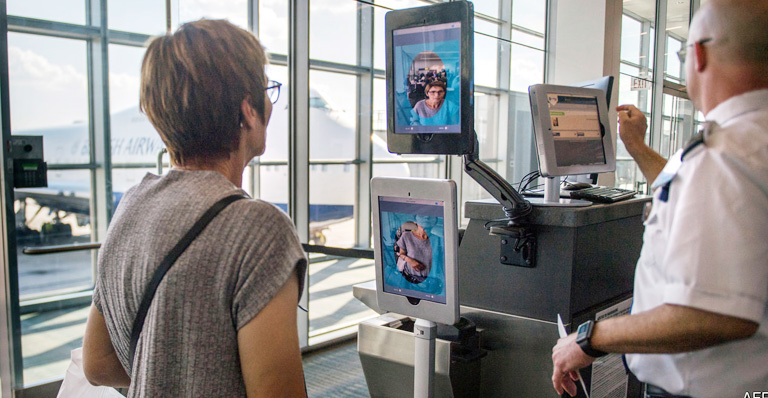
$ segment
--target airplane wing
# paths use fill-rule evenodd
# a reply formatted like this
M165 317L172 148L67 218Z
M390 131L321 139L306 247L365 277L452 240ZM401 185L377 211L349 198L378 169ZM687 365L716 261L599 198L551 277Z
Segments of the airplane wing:
M34 192L18 190L15 193L16 200L23 200L27 198L31 198L36 201L39 206L71 213L90 215L90 202L88 197L83 197L72 195L65 195L60 192L58 193Z

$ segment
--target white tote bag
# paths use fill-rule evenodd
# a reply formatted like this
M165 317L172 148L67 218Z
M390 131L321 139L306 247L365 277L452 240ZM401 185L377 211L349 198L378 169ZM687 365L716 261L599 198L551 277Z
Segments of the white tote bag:
M68 368L57 396L57 398L124 398L117 390L111 387L99 386L94 386L89 383L84 374L82 348L78 348L71 351L71 362Z

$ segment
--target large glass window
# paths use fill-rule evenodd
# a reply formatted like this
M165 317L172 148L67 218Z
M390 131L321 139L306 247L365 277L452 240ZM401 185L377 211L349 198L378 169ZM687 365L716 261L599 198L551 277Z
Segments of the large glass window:
M497 87L498 83L498 50L499 42L496 38L482 34L475 34L474 41L475 54L474 57L474 68L475 84L479 86ZM478 26L483 27L486 23L476 21L475 27L477 31Z
M353 75L315 71L310 71L310 235L314 243L338 247L354 247L355 233L354 210L355 206L356 166L354 161L356 157L356 97L357 77Z
M527 93L529 85L538 84L543 82L544 68L544 51L535 49L527 46L516 44L512 44L510 53L511 58L510 69L510 91Z
M89 239L89 209L90 185L87 171L68 171L59 165L87 164L90 160L88 133L88 104L85 43L82 41L9 33L9 69L12 131L14 135L30 135L43 136L45 158L51 169L48 174L48 188L20 189L16 191L17 240L19 247L70 243ZM20 294L37 296L55 293L73 286L53 274L67 271L59 265L57 270L45 266L58 267L50 261L23 255L19 252L20 286L37 286ZM86 257L86 262L80 265L90 272L90 259ZM75 285L90 285L90 274L86 282ZM28 277L36 278L37 282L29 282ZM47 282L39 282L42 277Z
M478 0L473 2L473 4L475 13L479 13L496 18L498 18L499 14L499 0Z
M283 0L259 0L259 29L258 36L262 44L269 53L282 54L287 54L288 50L288 3Z
M85 8L86 2L82 0L7 0L7 14L44 20L48 20L76 24L85 24L86 13Z
M166 0L109 0L108 7L108 25L111 30L116 30L125 31L155 35L163 34L166 30L166 20L165 15Z
M16 253L18 276L18 292L21 309L21 339L24 384L33 383L63 374L69 357L68 343L78 344L83 331L72 333L72 339L67 342L52 340L47 328L58 323L58 318L50 313L31 310L36 303L58 296L75 294L93 287L93 258L89 251L39 255L24 254L25 248L33 249L44 246L86 243L91 242L91 174L88 169L90 161L87 48L85 41L9 32L8 41L11 124L12 134L43 136L44 157L49 166L47 188L23 188L15 190ZM48 17L45 11L33 16ZM67 21L83 23L78 19Z
M349 64L356 64L357 53L357 16L358 2L350 0L312 0L310 4L310 59L321 60Z
M502 176L513 183L537 166L532 155L532 134L527 94L528 86L544 82L544 34L547 2L516 0L512 3L511 15L502 15L498 10L494 19L475 20L475 77L476 84L475 101L475 129L478 136L480 159ZM465 201L490 197L491 196L467 175L453 175L454 180L461 181L461 210ZM461 223L466 224L468 219L462 218Z
M686 98L683 85L685 85L684 66L677 57L677 53L687 41L691 4L689 0L674 1L662 0L666 10L665 18L661 21L655 21L657 1L645 0L625 4L622 22L621 55L621 75L619 79L619 103L635 105L649 117L649 129L645 139L649 145L663 156L668 157L684 145L693 132L695 124L693 106ZM618 137L616 184L621 187L648 192L648 184ZM653 74L657 45L664 49L660 59L664 74ZM661 24L664 34L658 39L661 43L656 43L656 27ZM661 85L665 87L664 95L654 90ZM673 95L665 94L668 88L677 93Z
M232 23L245 29L248 29L248 4L247 0L231 0L221 1L199 0L172 0L172 17L176 26L205 17L211 19L226 19Z
M15 196L19 290L22 306L24 382L31 383L62 375L71 347L80 345L87 303L72 304L72 296L87 294L93 284L94 252L88 251L32 256L22 254L23 247L91 242L107 225L109 216L92 207L103 206L104 191L111 187L115 203L154 166L162 144L144 115L138 111L139 69L147 36L165 32L168 11L173 27L200 18L224 18L246 29L253 10L259 36L274 63L267 68L267 76L284 84L279 101L274 105L267 133L266 153L251 162L244 174L243 188L285 210L292 201L305 201L289 194L289 134L309 135L309 178L309 202L296 204L310 208L309 243L336 247L369 246L365 236L371 226L365 203L368 175L452 178L460 184L461 203L489 195L461 170L459 157L391 154L386 147L385 15L389 10L429 5L435 1L403 0L313 0L309 3L310 131L290 131L288 123L289 86L287 66L289 27L288 2L281 0L171 0L169 11L164 0L7 0L8 15L13 16L8 37L11 125L13 134L43 134L50 186L45 189L17 189ZM544 81L546 1L538 0L475 0L475 118L481 159L512 183L536 168L527 87ZM667 93L654 98L653 79L662 78L666 86L685 83L684 69L673 54L686 42L690 1L665 1L668 12L659 29L666 34L658 46L654 43L656 0L638 0L624 3L619 91L620 102L635 104L654 120L653 145L665 154L672 153L694 131L695 113L689 101ZM314 337L352 325L373 313L351 296L351 284L374 279L372 261L311 253L309 334ZM617 185L634 188L644 181L621 143L617 144ZM108 27L112 32L104 37L87 22L86 4L96 11L101 1L108 1ZM107 131L111 138L110 166L92 146ZM653 75L655 47L663 47L663 74ZM40 19L57 22L30 32L26 23L38 24ZM88 46L91 39L112 40L106 49ZM109 111L110 125L89 125ZM108 69L99 62L101 55L108 55ZM369 135L371 154L364 153ZM98 97L108 91L108 100Z
M254 173L248 174L252 178L258 177L258 182L254 179L243 179L250 182L244 188L249 189L254 196L274 204L287 212L288 204L288 113L287 67L275 65L268 65L266 70L268 78L284 84L281 88L281 92L277 102L273 105L269 123L267 127L267 134L265 150L264 154L253 161L254 167L258 166L258 174Z
M636 3L632 6L625 7L622 19L621 56L620 75L618 80L619 90L619 104L632 104L649 116L651 111L653 94L654 25L656 3L652 0L645 0ZM619 135L617 133L616 186L630 189L646 190L646 183L644 177L624 146Z
M309 54L312 67L309 76L309 244L347 248L356 246L358 223L369 221L356 215L358 192L358 171L369 164L361 162L357 149L362 120L368 120L371 115L360 114L362 100L358 95L362 71L357 72L350 70L349 65L359 65L358 56L362 52L358 45L372 47L373 37L360 37L360 23L372 23L365 15L372 14L371 7L351 0L339 1L324 0L310 2L310 33ZM375 314L352 296L351 286L374 278L373 262L369 260L333 257L314 253L310 258L309 275L309 337L316 340L327 333L353 326L359 321Z
M19 133L55 127L80 130L77 134L78 138L86 138L88 127L88 90L86 43L82 41L15 33L8 33L8 40L10 97L11 95L11 120L13 133Z
M683 65L678 60L677 53L685 43L688 37L688 33L690 10L690 0L676 0L667 2L667 7L666 26L665 30L667 39L666 46L667 50L665 54L666 58L665 67L666 78L678 83L684 84L684 76Z

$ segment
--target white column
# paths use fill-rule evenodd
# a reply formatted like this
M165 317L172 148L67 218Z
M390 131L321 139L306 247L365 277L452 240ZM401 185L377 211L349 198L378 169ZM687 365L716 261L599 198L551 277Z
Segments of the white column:
M551 84L561 84L565 85L610 75L615 78L612 96L612 102L609 106L609 121L617 120L615 108L617 104L619 71L622 5L621 0L551 0L548 12L547 59L547 82ZM613 186L615 179L615 173L604 173L599 176L599 184ZM614 147L616 142L616 129L612 122L610 126Z

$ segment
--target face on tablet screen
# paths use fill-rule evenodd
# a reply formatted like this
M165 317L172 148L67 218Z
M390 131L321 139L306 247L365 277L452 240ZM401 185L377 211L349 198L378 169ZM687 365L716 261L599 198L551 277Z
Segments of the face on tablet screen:
M395 133L415 134L420 133L461 133L460 88L460 48L461 23L455 22L414 28L400 29L393 31L395 86L396 97L395 102L396 115L395 122Z
M441 303L445 303L445 263L444 220L444 202L440 201L389 197L379 197L379 206L381 235L382 274L384 279L383 288L385 292Z

